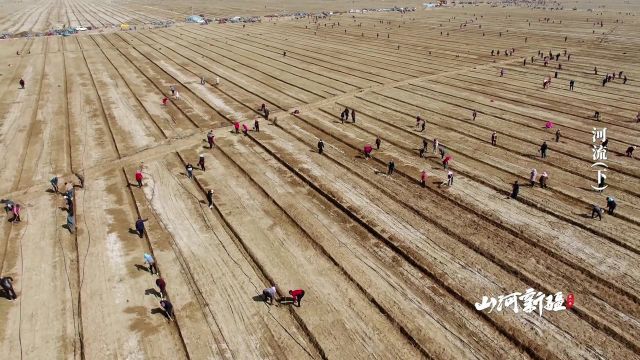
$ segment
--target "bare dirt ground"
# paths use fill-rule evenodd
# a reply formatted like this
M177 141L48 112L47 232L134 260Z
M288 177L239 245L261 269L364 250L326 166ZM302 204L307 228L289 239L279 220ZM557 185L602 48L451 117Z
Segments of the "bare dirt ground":
M9 358L136 359L298 358L575 359L637 359L640 352L640 154L624 156L628 147L640 143L639 23L635 7L616 1L594 11L568 9L598 8L598 4L564 2L565 11L510 7L470 6L400 13L376 13L248 24L228 24L0 41L0 185L0 197L23 205L21 223L0 222L0 275L13 277L18 300L0 299L0 352ZM108 25L134 18L144 21L188 12L185 6L141 2L113 3L62 0L5 7L0 27L26 29L57 21ZM475 305L483 298L528 290L575 295L573 308L556 312L477 311ZM609 172L604 193L593 192L592 128L607 127ZM160 308L155 279L144 266L143 253L154 254L177 318L168 322ZM293 9L297 4L235 3L228 5L195 4L212 13ZM49 190L49 179L76 183L74 202L76 233L66 229L68 208L62 196ZM303 288L307 292L301 308L287 302L267 305L259 295L274 283L284 299L289 289ZM447 173L431 143L435 138L453 158L454 185L443 186ZM608 196L619 202L614 214L591 220L591 204L604 205ZM549 173L548 188L528 187L529 170ZM378 136L382 144L367 161L361 149ZM357 121L340 122L339 113L346 107L355 110ZM136 218L146 219L147 234L140 238L133 229ZM508 197L515 179L523 185L516 201ZM322 2L300 2L300 10L318 10ZM134 186L134 172L142 167L144 187ZM561 54L545 66L539 52ZM250 128L246 136L233 131L235 121ZM205 133L215 132L216 146L209 150ZM547 159L537 151L544 140L550 145ZM415 128L417 115L426 120L425 132ZM425 189L418 184L421 170L429 174ZM614 72L616 79L602 87L602 76ZM262 119L261 103L271 109L270 120ZM208 208L205 192L214 190L213 208ZM387 176L388 161L395 160L396 173ZM186 164L196 167L193 179L186 177ZM418 155L424 139L429 145L425 158ZM315 145L321 138L326 146L322 156ZM553 81L548 90L541 87L545 76ZM207 170L195 165L203 153ZM74 172L85 176L82 189ZM171 96L170 86L175 86L181 97ZM498 144L489 143L495 130ZM335 6L349 9L350 1Z
M346 1L326 1L316 0L260 2L253 0L244 0L229 2L196 1L186 2L164 1L130 1L112 0L108 1L88 0L28 0L16 1L0 0L0 34L25 35L46 32L63 26L70 27L85 27L99 30L120 29L121 24L126 24L137 30L160 25L167 22L184 23L189 15L201 15L210 19L229 18L237 16L247 17L262 16L283 16L287 18L296 13L318 13L323 11L344 12L354 8L361 9L388 9L394 6L402 6L421 7L421 3L408 2L399 4L391 3L381 0L370 0L354 2ZM270 21L267 17L262 21Z

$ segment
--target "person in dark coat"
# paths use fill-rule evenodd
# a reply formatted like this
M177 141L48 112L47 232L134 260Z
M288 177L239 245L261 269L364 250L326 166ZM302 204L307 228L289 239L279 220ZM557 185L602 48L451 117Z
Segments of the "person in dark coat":
M207 197L208 205L210 209L213 208L213 192L210 188L207 192L206 197Z
M608 214L613 216L615 208L617 207L617 203L616 203L614 198L612 197L607 197L607 202Z
M160 305L164 311L169 321L173 321L175 315L173 310L173 306L169 300L164 299L160 301Z
M0 278L0 285L4 291L5 295L8 299L12 301L17 299L17 296L13 288L12 281L13 283L13 278L11 277L4 277Z
M600 221L602 220L602 210L597 204L593 204L592 207L592 212L591 217L593 220L597 215Z
M142 219L139 216L135 223L135 228L140 238L142 238L144 234L145 230L145 227L144 222L148 221L148 219Z
M512 191L510 197L513 199L517 199L518 194L519 192L520 186L517 180L516 180L512 186Z
M541 145L540 150L541 156L542 158L546 158L546 154L547 152L548 146L546 142L546 141Z
M387 175L392 175L395 169L395 164L393 160L391 160L388 164L388 170Z

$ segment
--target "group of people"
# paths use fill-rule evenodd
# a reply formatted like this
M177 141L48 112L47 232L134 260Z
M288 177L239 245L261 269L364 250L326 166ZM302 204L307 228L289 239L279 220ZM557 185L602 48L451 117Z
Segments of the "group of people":
M502 53L506 56L512 56L516 51L515 47L510 49L505 49ZM500 56L501 52L500 50L491 50L491 56Z
M75 186L73 182L65 182L64 187L64 192L61 192L59 187L60 177L56 175L50 180L51 192L55 194L62 194L66 206L65 210L67 213L67 228L71 233L75 233L75 209L74 205L75 191ZM22 206L11 199L2 199L0 201L4 206L5 214L12 214L12 218L8 220L13 224L21 222L21 212ZM17 297L12 284L14 280L11 276L0 277L0 285L2 288L6 297L11 300L15 300ZM75 176L79 178L81 189L84 185L84 177L76 172Z
M69 181L64 183L64 191L62 194L65 202L67 214L67 222L66 226L70 233L75 233L76 224L75 223L75 186L76 186L73 182ZM59 176L55 176L50 180L51 190L55 194L61 193L60 191L59 184L60 180ZM79 187L82 188L84 187L84 176L77 173L75 175L79 181Z
M6 276L4 277L0 277L0 287L2 287L4 297L10 300L14 301L17 299L17 295L13 288L13 283L14 279L10 276ZM3 199L2 202L4 204L5 212L6 214L13 213L13 218L9 220L13 223L20 221L20 204L15 204L12 200L8 199Z
M273 305L274 301L281 304L286 302L291 301L294 306L301 307L301 301L305 294L305 291L302 289L289 290L288 293L291 298L283 297L278 298L277 290L275 285L270 287L263 290L262 293L263 300L268 304Z
M606 84L615 80L616 78L616 73L614 72L610 74L607 73L602 80L602 87L606 86ZM623 84L627 84L627 78L626 73L625 75L623 71L619 71L618 75L618 79L622 79ZM597 68L595 68L595 72L597 76Z
M240 134L240 130L242 127L242 133L246 136L248 136L249 128L245 123L240 123L240 121L236 120L233 125L234 125L234 130L236 134ZM260 128L259 119L257 118L255 119L254 120L254 125L252 130L256 132L260 132ZM268 110L266 110L265 116L268 116Z
M342 123L349 120L349 115L351 115L352 123L355 123L356 121L356 113L354 109L349 110L349 108L345 107L345 109L341 112L340 117Z
M144 253L143 258L145 263L148 267L148 271L153 275L157 275L158 277L155 281L155 283L158 288L157 295L158 293L160 299L159 303L166 317L170 322L175 319L175 315L173 305L168 298L167 291L167 284L165 280L161 277L155 260L153 256L148 253Z
M606 198L606 202L607 212L609 215L613 215L614 211L617 206L617 204L614 198L610 196ZM601 222L602 218L603 210L598 204L592 204L592 212L591 217L592 219L596 217L597 216Z
M22 206L19 204L10 199L2 199L1 201L4 205L5 214L7 215L11 214L12 216L9 220L9 222L14 223L20 222L21 220L20 215Z

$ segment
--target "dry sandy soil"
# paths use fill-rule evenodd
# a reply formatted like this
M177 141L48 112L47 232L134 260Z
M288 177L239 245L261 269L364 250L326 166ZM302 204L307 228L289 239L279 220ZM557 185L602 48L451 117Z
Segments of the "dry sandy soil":
M22 223L0 222L0 274L13 277L18 301L0 300L0 353L12 359L282 358L593 359L635 359L640 351L640 153L625 157L627 146L639 143L640 124L634 120L640 108L640 24L636 16L616 12L554 11L481 6L427 11L336 16L316 23L308 19L241 25L184 26L151 30L0 41L0 144L3 154L0 169L0 197L23 204ZM573 309L555 312L476 311L475 304L483 298L527 290L576 295ZM42 15L100 22L134 11L114 4L56 0ZM602 193L593 192L592 132L593 127L606 127L609 139L608 188ZM76 233L65 230L66 207L62 196L48 191L52 176L77 183L74 173L84 174L85 186L75 190ZM155 278L142 266L145 251L154 255L176 313L176 322L168 322L159 309ZM426 158L417 156L423 140L437 139L453 157L454 186L441 186L447 175L430 145ZM282 297L295 287L307 290L302 306L264 304L258 295L273 283ZM604 206L607 195L617 198L617 211L599 221L589 218L593 202ZM235 120L252 127L262 103L271 110L270 120L260 120L260 132L233 133ZM525 187L531 167L549 173L549 188ZM198 154L205 154L206 171L196 170L193 180L185 176L185 164L197 164ZM379 135L383 145L365 161L361 149ZM147 220L147 234L140 239L131 228L138 215ZM621 71L629 78L601 86L602 74ZM346 107L356 110L357 122L341 123L339 114ZM560 53L559 60L544 65L538 51ZM517 200L507 198L515 179L524 184ZM144 187L134 186L134 171L143 166ZM215 149L207 149L205 135L212 128L216 135ZM543 160L537 151L544 140L550 144L549 156ZM425 133L414 128L417 114L427 121ZM214 189L214 209L206 206L205 191ZM398 167L392 176L386 175L386 164L393 159ZM429 175L425 189L417 181L423 168ZM553 77L550 89L541 89L544 76ZM24 23L47 22L32 13ZM170 85L176 85L181 99L171 98ZM326 144L323 156L316 151L319 138ZM562 139L555 143L554 130L561 129ZM570 79L577 81L574 92L567 88ZM547 121L555 122L555 129L544 129ZM497 147L488 141L495 130Z
M170 21L184 23L187 15L198 14L211 18L224 18L238 16L284 15L299 12L314 12L329 11L344 12L354 8L376 9L403 6L422 7L421 3L410 1L402 3L393 3L383 0L348 1L340 0L325 1L321 0L298 0L260 1L250 0L222 1L200 1L180 2L163 0L157 1L133 1L111 0L107 1L91 0L24 0L20 1L0 0L0 33L8 33L14 36L26 36L32 33L45 32L60 26L85 27L100 29L120 28L120 24L128 24L140 29L150 27L154 24Z

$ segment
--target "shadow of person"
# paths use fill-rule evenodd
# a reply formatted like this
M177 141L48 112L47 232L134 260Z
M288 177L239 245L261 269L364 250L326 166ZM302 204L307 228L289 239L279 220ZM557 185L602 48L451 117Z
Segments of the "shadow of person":
M137 230L133 229L134 228L129 228L129 230L128 230L130 234L134 234L138 235L138 234Z
M161 314L164 318L168 320L169 318L165 310L160 307L157 307L151 310L151 314Z
M149 272L149 268L146 267L146 266L138 264L135 264L135 266L139 272L141 269L142 271Z
M150 288L145 290L145 295L153 295L158 298L162 297L161 296L161 294L154 288Z
M252 297L252 300L256 302L265 302L266 300L266 299L263 294L259 294Z

